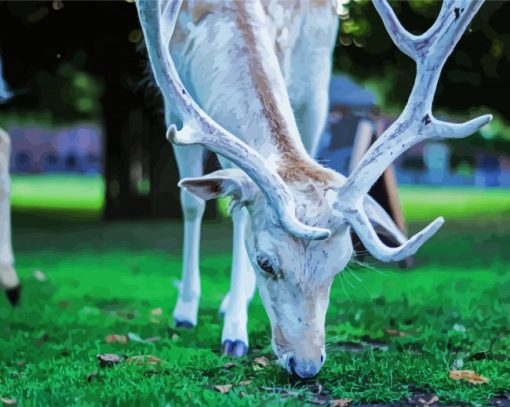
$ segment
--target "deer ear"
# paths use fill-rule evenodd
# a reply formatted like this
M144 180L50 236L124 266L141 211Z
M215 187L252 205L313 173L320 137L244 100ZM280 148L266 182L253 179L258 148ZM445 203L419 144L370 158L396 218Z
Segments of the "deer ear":
M220 170L204 176L196 178L186 178L181 180L178 185L182 188L205 200L213 199L222 196L229 196L238 201L243 202L251 200L254 196L257 190L255 183L240 169L227 169L225 170Z

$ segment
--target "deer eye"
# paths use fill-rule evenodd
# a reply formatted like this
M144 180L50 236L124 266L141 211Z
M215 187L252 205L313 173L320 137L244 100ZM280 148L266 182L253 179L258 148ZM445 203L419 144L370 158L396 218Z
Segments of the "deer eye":
M258 255L256 259L259 267L267 276L275 280L278 278L278 268L274 260L270 258L266 255Z

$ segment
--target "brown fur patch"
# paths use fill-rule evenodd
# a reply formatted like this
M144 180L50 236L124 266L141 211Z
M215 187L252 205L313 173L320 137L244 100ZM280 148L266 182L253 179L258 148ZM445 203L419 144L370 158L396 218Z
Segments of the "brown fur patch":
M262 62L264 55L260 55L256 44L257 38L247 10L245 0L235 0L237 23L241 34L244 38L247 49L251 55L250 72L254 81L254 85L263 109L263 115L268 121L271 132L271 136L282 158L278 171L280 176L287 182L299 181L305 179L309 179L321 182L326 182L332 180L331 174L308 157L303 157L290 132L288 123L279 108L268 77L264 69Z
M212 3L206 2L197 2L192 5L190 12L192 17L192 23L197 24L205 18L205 17L213 12L214 6Z

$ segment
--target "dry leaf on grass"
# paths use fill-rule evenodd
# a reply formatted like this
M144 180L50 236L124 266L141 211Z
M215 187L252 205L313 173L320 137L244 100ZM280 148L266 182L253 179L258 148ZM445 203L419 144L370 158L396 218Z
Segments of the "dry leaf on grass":
M489 382L489 379L483 376L477 374L471 370L451 370L449 373L449 377L454 380L465 380L472 384L485 384Z
M255 364L261 367L266 367L270 365L270 363L268 359L266 357L262 356L263 357L258 357L254 359Z
M17 402L17 400L15 399L0 398L0 401L5 405L15 405Z
M137 334L135 333L129 332L127 336L129 340L134 342L141 343L146 343L148 342Z
M241 386L246 386L251 384L253 382L250 380L242 380L244 381L240 381L238 385Z
M110 367L121 362L123 359L117 355L115 354L100 354L96 356L96 357L101 367Z
M228 393L231 389L232 388L232 384L226 384L222 385L215 385L213 386L215 390L223 394L224 394Z
M386 334L387 334L391 336L403 337L408 336L408 333L394 329L387 329L385 330Z
M47 276L40 270L35 270L33 274L34 278L39 281L42 282L48 281L47 280Z
M407 399L408 403L413 406L417 406L430 407L436 405L438 405L439 399L437 395L430 393L418 392L420 393L414 393L410 395Z
M353 399L348 398L344 398L342 399L335 399L331 400L331 406L334 407L347 407L352 403Z
M439 402L439 397L435 395L429 400L428 401L422 398L421 397L418 401L422 404L421 405L425 406L429 406L434 404L438 402Z
M161 316L163 313L163 309L161 308L156 308L151 310L151 315L156 316Z
M126 362L131 363L139 364L141 365L145 364L150 365L156 365L161 363L161 359L158 358L152 355L139 355L141 356L136 356L130 357L126 359Z
M111 335L107 335L104 340L108 343L116 343L127 344L128 342L128 338L126 335L122 335L112 334Z
M151 337L144 339L138 335L133 333L128 333L128 335L123 335L113 334L105 336L105 341L108 343L117 343L126 344L130 341L147 344L156 342L161 340L161 337Z

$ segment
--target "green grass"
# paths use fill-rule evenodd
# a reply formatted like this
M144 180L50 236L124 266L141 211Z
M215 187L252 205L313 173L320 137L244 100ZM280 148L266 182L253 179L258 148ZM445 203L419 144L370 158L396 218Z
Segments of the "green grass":
M104 183L101 177L94 175L86 176L64 175L32 175L28 176L24 175L12 175L11 198L11 203L14 208L23 208L59 210L76 210L77 212L90 211L97 212L102 208L104 199Z
M272 404L285 400L289 405L300 405L315 398L315 382L294 382L275 363L259 370L253 360L262 354L272 360L268 320L258 298L251 304L249 326L252 353L229 368L218 349L222 322L216 311L227 289L230 258L230 222L208 222L204 227L201 265L203 295L197 329L175 332L171 327L171 312L177 293L173 282L180 276L181 223L161 221L102 223L90 219L77 221L60 215L45 198L32 200L42 187L22 195L19 187L23 182L41 185L33 179L15 178L13 184L13 220L17 267L24 284L23 301L15 311L0 297L0 397L17 399L21 405L249 405ZM443 230L421 249L412 272L375 263L376 270L353 264L334 284L327 321L328 359L318 378L325 398L352 398L357 403L396 403L417 392L436 393L443 404L488 404L491 399L510 389L510 253L508 249L510 226L510 191L435 190L406 188L402 193L405 210L416 221L410 224L412 231L423 225L422 220L443 213L448 220ZM66 214L81 201L89 212L102 204L96 199L102 185L96 181L67 178L66 195L49 179L44 193ZM112 368L99 368L95 355L110 352L129 356L151 354L164 361L156 366L122 363ZM490 378L490 383L478 386L449 379L447 374L456 360L463 360L464 367ZM131 342L125 345L105 343L105 335L132 333L145 337L161 336L161 340L151 344ZM234 384L229 394L219 394L213 385ZM44 271L48 281L34 279L34 270ZM454 204L469 201L463 216ZM151 315L151 309L163 308L162 316ZM494 205L501 209L500 216L493 211ZM243 379L252 381L247 385L238 385ZM391 330L406 333L395 337Z

